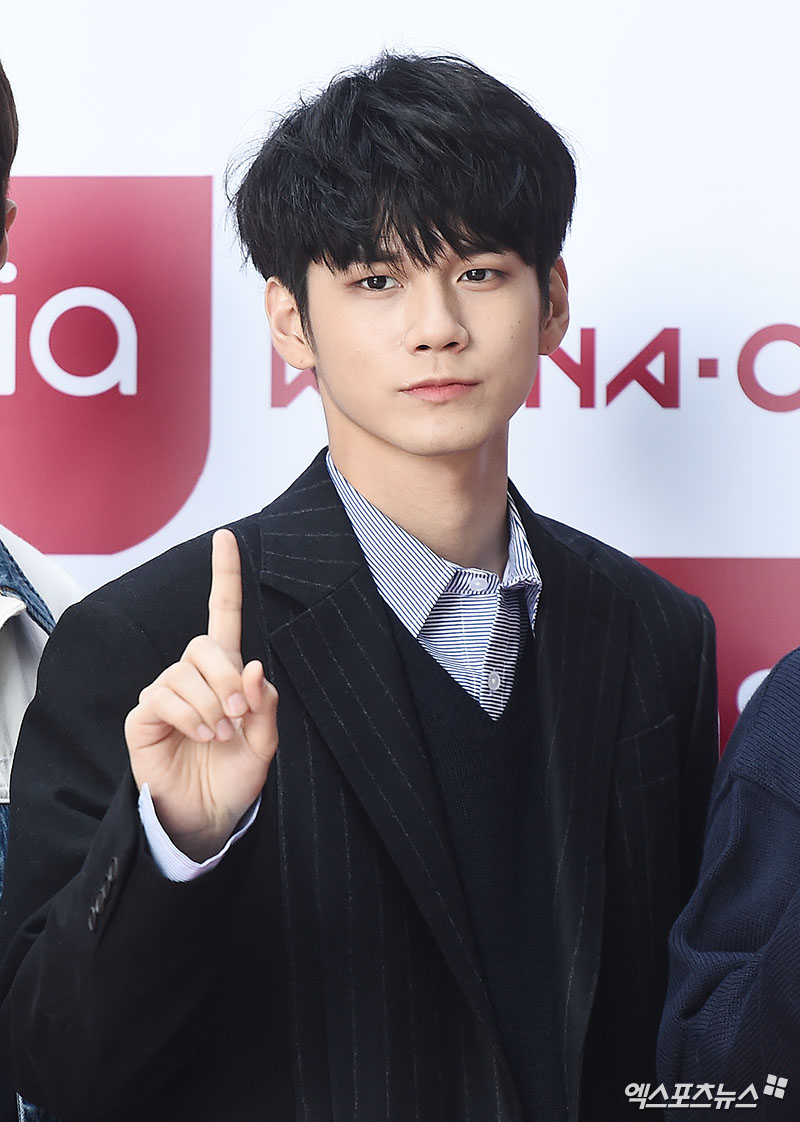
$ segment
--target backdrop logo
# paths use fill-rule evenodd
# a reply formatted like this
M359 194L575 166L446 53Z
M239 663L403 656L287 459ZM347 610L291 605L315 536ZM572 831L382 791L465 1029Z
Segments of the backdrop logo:
M715 379L720 377L720 363L716 357L699 357L695 363L685 362L682 371L680 332L679 328L664 328L605 383L603 404L608 407L625 391L631 389L650 396L663 410L680 408L681 379L694 375L702 379ZM753 404L767 411L784 412L800 409L800 393L796 379L786 392L774 392L763 384L759 371L761 355L774 343L788 343L800 348L800 327L790 324L774 324L759 330L744 342L738 358L736 373L740 388ZM596 358L596 328L581 328L578 357L559 347L548 359L546 365L557 368L575 384L579 393L578 405L581 409L596 408L599 374ZM530 408L540 408L542 378L537 377L526 404Z
M200 475L208 449L210 400L210 298L211 178L88 178L13 178L11 192L20 210L11 234L9 262L0 274L0 520L48 553L112 553L136 544L163 526L183 505Z
M577 403L581 409L595 409L600 404L608 407L626 390L649 396L663 409L679 409L681 402L681 380L694 375L701 379L715 379L720 377L720 361L714 357L699 357L695 362L685 362L682 371L680 328L663 328L603 385L597 359L597 328L581 328L578 354L574 355L560 347L544 360L547 381L557 369L577 387ZM776 392L763 384L759 368L762 356L774 344L790 344L796 348L795 359L800 353L800 327L792 324L773 324L758 330L743 343L739 354L736 371L739 387L755 406L771 412L788 412L800 409L800 388L797 381L796 362L789 365L787 390ZM317 388L312 372L288 367L273 348L271 359L271 404L273 408L287 407L305 388ZM542 381L539 361L537 368L538 375L525 404L529 408L541 407Z

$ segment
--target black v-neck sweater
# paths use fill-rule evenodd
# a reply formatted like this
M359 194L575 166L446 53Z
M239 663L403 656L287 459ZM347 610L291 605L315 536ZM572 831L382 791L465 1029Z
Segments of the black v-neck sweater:
M456 861L503 1048L522 1103L525 1118L531 1122L561 1122L565 1117L562 1032L556 1007L554 982L553 867L546 842L543 770L539 741L535 686L535 642L529 633L519 658L513 690L502 716L496 722L436 661L395 617L393 625L444 807Z

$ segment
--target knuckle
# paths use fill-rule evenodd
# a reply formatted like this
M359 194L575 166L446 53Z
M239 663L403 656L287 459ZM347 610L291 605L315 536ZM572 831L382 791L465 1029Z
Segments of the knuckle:
M198 635L190 640L185 649L183 657L192 660L199 655L201 655L207 644L208 636Z
M162 692L165 688L165 679L168 672L166 670L163 674L147 685L140 691L138 701L141 707L147 709L152 709L158 704L158 700Z
M165 681L158 681L149 688L147 701L150 708L160 712L169 704L174 696L174 692Z

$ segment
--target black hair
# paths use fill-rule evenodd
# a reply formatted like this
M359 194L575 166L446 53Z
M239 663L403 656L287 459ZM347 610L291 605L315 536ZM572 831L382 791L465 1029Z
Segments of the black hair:
M18 119L13 94L7 77L1 63L0 66L0 189L3 201L7 195L11 166L17 149L18 139Z
M512 250L536 270L546 308L550 271L560 252L573 213L576 166L559 133L516 92L459 56L382 55L368 66L339 75L316 97L295 107L268 136L231 200L243 249L264 278L276 276L295 297L304 325L308 327L307 268L314 261L340 271L357 262L383 261L397 240L417 264L430 265L447 245L460 254L475 250Z

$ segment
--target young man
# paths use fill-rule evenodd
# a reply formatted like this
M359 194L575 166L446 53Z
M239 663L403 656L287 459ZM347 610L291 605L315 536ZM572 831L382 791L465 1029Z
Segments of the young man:
M12 852L0 987L0 1050L21 1087L64 1119L291 1119L434 1120L616 1119L630 1078L649 1078L665 981L666 932L693 886L716 744L712 624L703 606L612 549L534 514L507 480L508 422L530 391L538 355L557 348L568 322L566 273L559 255L574 203L574 164L555 130L509 89L461 59L388 57L342 78L288 116L267 140L235 197L243 242L264 279L273 342L290 365L315 367L331 447L270 507L215 535L186 544L98 592L61 622L42 666L40 695L28 713L14 789Z
M64 608L82 595L72 578L27 543L0 525L0 898L2 897L8 836L10 770L23 714L35 691L37 668L46 638ZM0 198L3 204L3 223L0 229L0 269L8 258L8 234L16 214L16 204L8 197L9 177L18 142L18 121L13 94L5 71L0 63ZM0 1122L37 1117L35 1106L19 1101L0 1076Z

